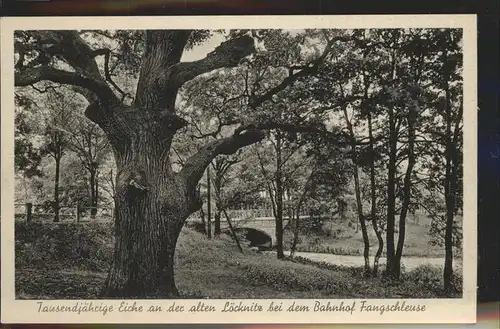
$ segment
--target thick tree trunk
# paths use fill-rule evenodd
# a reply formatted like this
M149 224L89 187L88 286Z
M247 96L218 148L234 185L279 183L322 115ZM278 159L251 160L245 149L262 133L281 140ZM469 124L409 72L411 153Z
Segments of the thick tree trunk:
M193 207L189 201L190 192L181 176L173 173L167 160L163 149L164 145L153 137L147 136L148 132L144 131L142 135L136 136L130 145L115 153L118 172L116 180L117 194L115 204L115 252L112 266L101 295L112 298L170 298L179 296L174 279L174 256L176 243L185 219L200 207ZM192 192L196 191L195 185Z
M61 157L59 153L60 152L57 152L55 158L55 170L54 191L54 198L53 205L54 217L53 222L59 222L60 220L59 214L60 210L59 191L60 169L60 165Z

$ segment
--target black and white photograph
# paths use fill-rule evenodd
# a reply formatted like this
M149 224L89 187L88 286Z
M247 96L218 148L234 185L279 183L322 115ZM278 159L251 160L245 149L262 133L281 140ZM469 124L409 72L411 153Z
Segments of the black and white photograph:
M281 301L285 320L288 306L300 308L300 300L312 301L303 311L338 311L344 304L362 313L382 310L370 301L392 302L419 299L405 310L418 314L424 301L461 302L471 290L475 295L475 283L465 279L465 265L475 267L475 240L464 242L475 227L474 193L467 195L467 184L475 177L474 150L465 152L465 146L474 144L475 93L465 96L464 26L448 23L411 26L367 27L302 24L298 16L281 28L276 17L276 27L234 23L192 28L183 27L181 18L171 28L168 17L148 28L146 17L139 29L110 24L38 29L12 24L12 34L1 41L10 40L13 53L2 59L2 71L8 71L13 85L8 89L10 109L3 105L2 114L9 111L13 127L2 130L2 135L12 132L10 158L11 176L2 171L2 196L5 186L11 186L9 213L2 197L2 246L9 242L12 253L8 270L2 249L2 278L9 271L14 302L33 301L32 313L51 313L50 301L120 301L126 308L137 300L218 301L217 312L231 312L231 307L250 317L260 299ZM472 117L472 129L467 128L467 117Z

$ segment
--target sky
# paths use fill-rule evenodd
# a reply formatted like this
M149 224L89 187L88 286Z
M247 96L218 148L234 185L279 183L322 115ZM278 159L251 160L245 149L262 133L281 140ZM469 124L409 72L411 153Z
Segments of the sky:
M190 50L184 52L181 61L185 62L198 60L204 58L208 53L212 51L225 40L224 36L220 34L216 34L206 41Z
M217 33L212 36L212 37L201 44L188 51L185 51L181 59L184 62L198 60L204 58L207 54L213 50L225 40L224 35ZM293 35L304 30L302 29L295 29L293 30L285 30Z

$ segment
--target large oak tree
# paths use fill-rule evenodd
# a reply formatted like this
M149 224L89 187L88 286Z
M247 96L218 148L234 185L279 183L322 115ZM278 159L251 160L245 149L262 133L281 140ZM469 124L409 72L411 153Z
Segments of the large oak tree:
M206 37L206 31L178 30L118 31L93 31L92 33L113 39L121 51L119 60L140 67L134 96L120 88L113 80L121 62L110 63L115 50L100 47L82 36L89 31L17 31L15 37L16 62L15 67L15 85L19 87L32 85L45 80L72 86L74 90L84 96L89 104L85 111L86 117L100 126L105 133L113 150L117 167L115 207L115 254L102 295L111 298L147 298L174 297L179 295L174 279L174 255L177 239L186 218L202 206L196 187L206 168L214 158L221 154L229 155L264 138L263 129L282 128L302 129L286 123L266 121L240 123L231 136L211 141L186 160L182 169L176 173L171 167L170 154L173 137L188 123L176 113L176 100L178 92L184 84L200 75L219 69L234 67L255 51L255 42L250 33L235 33L204 58L191 62L180 62L184 49ZM289 68L292 72L280 82L258 95L249 98L248 109L255 109L298 80L317 71L336 41L350 41L351 37L343 35L333 37L318 31L323 38L326 48L311 59L300 62Z

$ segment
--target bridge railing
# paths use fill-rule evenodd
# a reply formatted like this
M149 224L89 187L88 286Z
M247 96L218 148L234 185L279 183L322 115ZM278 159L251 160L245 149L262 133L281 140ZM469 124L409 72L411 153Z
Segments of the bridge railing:
M227 213L230 219L235 222L241 221L254 220L264 219L265 220L274 219L274 215L272 209L261 208L259 209L230 209L226 210ZM186 221L201 221L201 214L199 211L192 214ZM287 212L284 212L283 217L288 219L291 215ZM306 217L309 215L305 212L301 212L301 217ZM205 211L205 220L207 215ZM213 219L213 212L212 214L212 221ZM223 219L221 222L225 220Z

